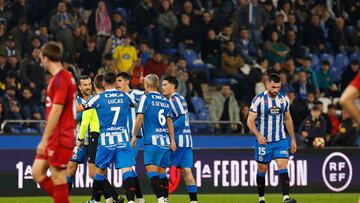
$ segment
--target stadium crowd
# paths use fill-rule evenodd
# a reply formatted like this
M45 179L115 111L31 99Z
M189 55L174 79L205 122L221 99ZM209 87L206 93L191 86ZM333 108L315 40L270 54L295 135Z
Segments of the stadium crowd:
M337 101L341 93L359 71L360 49L360 0L336 1L332 0L173 0L41 0L0 0L0 66L1 122L7 119L26 119L43 120L46 90L49 78L40 63L40 47L51 40L60 41L64 48L63 65L78 78L82 75L88 75L93 78L97 73L117 72L128 72L131 76L131 83L134 88L141 88L141 78L151 72L162 78L166 76L176 76L179 81L179 91L188 101L191 120L201 120L241 122L245 125L213 125L214 131L225 133L249 133L246 122L251 100L256 94L264 91L269 73L278 73L281 77L283 93L288 95L291 103L290 110L301 139L305 142L314 136L323 136L329 145L357 145L357 127L340 108ZM220 87L220 91L213 94L208 102L208 109L204 104L206 92L203 84ZM207 125L193 125L193 132L210 132ZM7 127L7 131L16 131L16 128Z

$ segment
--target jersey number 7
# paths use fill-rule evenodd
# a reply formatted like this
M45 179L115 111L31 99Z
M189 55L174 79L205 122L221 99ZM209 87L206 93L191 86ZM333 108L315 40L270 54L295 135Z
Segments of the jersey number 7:
M119 115L121 107L111 107L111 111L115 111L114 117L113 118L112 125L116 125Z

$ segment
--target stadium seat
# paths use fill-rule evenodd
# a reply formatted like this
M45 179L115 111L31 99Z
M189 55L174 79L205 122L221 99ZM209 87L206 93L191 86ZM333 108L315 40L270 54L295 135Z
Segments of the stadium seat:
M215 85L227 85L231 84L232 80L231 82L231 79L227 78L214 78L211 83Z
M163 54L172 56L176 56L178 52L178 50L176 49L165 49L161 51L162 53Z
M14 134L21 134L22 132L22 126L18 124L13 124L9 125L10 132Z
M341 80L341 76L343 72L344 69L341 69L336 66L332 66L330 69L330 72L332 75L334 82L337 83Z
M345 54L340 53L336 55L335 58L335 66L339 69L343 70L346 69L346 68L350 63L349 57Z
M335 62L334 57L330 54L324 53L320 55L320 60L321 62L327 60L330 62L331 66L333 66Z
M355 60L355 59L359 61L360 61L360 52L355 52L351 54L350 58L351 60Z
M198 58L198 57L195 51L191 49L186 49L183 55L183 56L185 59L187 63L187 64L192 65Z
M205 102L201 97L192 97L191 100L193 106L195 111L197 114L205 109L206 109Z
M22 131L22 133L27 134L38 134L39 133L36 129L32 128L24 128Z
M332 103L332 102L329 98L325 97L320 97L322 98L317 99L323 103L323 113L327 113L328 109L328 105Z
M319 63L320 63L319 58L316 54L314 54L310 53L309 56L310 57L312 58L312 62L311 66L314 67L318 67Z

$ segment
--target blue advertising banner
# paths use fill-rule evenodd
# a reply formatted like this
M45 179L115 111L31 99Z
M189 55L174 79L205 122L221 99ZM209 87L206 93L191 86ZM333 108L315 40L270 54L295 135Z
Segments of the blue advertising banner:
M356 170L360 168L360 150L355 148L351 149L299 150L295 155L290 157L288 169L290 174L290 183L292 187L291 191L305 193L332 192L360 192L360 177ZM197 184L199 193L256 193L256 170L257 166L254 160L254 154L253 149L200 149L194 151L194 166L193 171ZM5 150L0 150L0 196L13 196L46 195L34 182L31 175L31 167L35 154L34 150ZM92 179L88 176L88 172L85 165L79 165L75 180L73 194L89 195L91 191ZM269 164L269 169L266 176L267 192L280 192L279 183L279 179L276 173L276 164L274 161ZM168 171L170 178L170 191L177 193L186 193L182 178L178 169L173 168ZM137 162L136 171L138 172L142 188L145 193L151 193L151 187L146 179L141 150ZM120 188L122 184L121 172L113 169L108 169L108 178L116 188Z

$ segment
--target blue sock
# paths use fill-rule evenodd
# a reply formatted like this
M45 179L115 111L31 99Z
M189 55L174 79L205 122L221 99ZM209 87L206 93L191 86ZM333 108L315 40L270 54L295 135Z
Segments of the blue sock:
M127 178L134 177L133 172L132 171L128 171L122 174L124 182Z
M266 173L265 171L265 173L258 171L257 170L257 175L261 177L265 177Z
M104 181L105 178L104 175L98 174L95 175L95 180L100 181Z
M190 193L197 193L197 189L196 185L190 185L186 187L187 192Z
M284 173L288 173L288 169L280 169L282 170L277 170L277 174L279 175Z
M75 177L71 176L66 176L67 182L69 184L70 184L74 183Z
M162 173L164 174L160 174L159 177L160 179L164 178L168 178L167 177L166 173Z
M152 178L156 176L158 176L160 175L156 172L147 172L147 176L150 181L151 179Z

